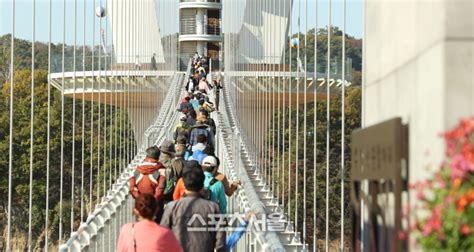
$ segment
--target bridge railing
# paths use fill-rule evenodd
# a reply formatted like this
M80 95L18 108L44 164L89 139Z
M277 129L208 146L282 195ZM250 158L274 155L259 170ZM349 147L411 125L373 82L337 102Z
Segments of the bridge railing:
M143 145L134 158L123 172L119 178L108 192L107 196L103 197L101 203L97 205L93 213L89 216L85 222L81 224L78 230L72 233L70 238L65 243L61 245L59 251L105 250L109 251L115 249L117 239L122 225L133 220L132 210L133 200L129 193L129 181L130 175L135 167L144 159L145 155ZM174 126L173 122L177 121L177 113L173 113L175 110L175 103L180 94L178 90L182 90L183 74L177 73L170 88L157 118L147 131L161 125L161 130L154 140L154 144L158 145L165 140Z
M222 162L221 166L224 170L224 174L228 177L229 181L240 180L242 185L233 197L229 197L228 209L228 213L235 214L233 213L244 214L251 212L255 214L259 218L267 214L264 203L261 201L257 192L244 165L244 159L241 153L243 147L244 141L240 132L240 128L233 112L233 105L226 90L224 89L224 103L226 107L226 113L220 113L214 116L217 126L217 154ZM276 232L265 227L261 229L251 226L244 237L240 240L236 246L236 251L286 251L280 240Z

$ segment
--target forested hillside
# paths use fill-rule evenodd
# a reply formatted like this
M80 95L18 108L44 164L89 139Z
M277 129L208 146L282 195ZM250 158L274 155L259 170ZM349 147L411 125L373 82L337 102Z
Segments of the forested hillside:
M85 216L98 199L97 190L97 182L100 178L102 188L104 181L108 186L114 179L114 170L124 168L128 161L118 156L112 156L112 163L108 153L124 153L135 144L128 119L126 110L104 105L93 104L86 100L82 111L83 100L76 99L74 133L73 129L73 98L64 97L63 177L63 238L67 238L71 229L71 205L74 205L74 220L80 220L80 208L81 194L85 205ZM58 240L58 234L61 168L61 92L52 86L50 92L50 121L49 125L50 135L49 146L47 141L48 121L48 45L40 42L35 44L36 51L34 101L34 120L32 220L33 244L38 250L44 246L46 207L46 193L49 197L49 223L50 241ZM28 231L29 187L30 163L31 63L31 42L15 39L15 67L14 86L13 135L12 226L14 250L24 250ZM0 82L1 86L0 99L0 172L4 176L0 176L0 233L5 234L8 191L9 150L10 102L9 60L10 56L10 35L0 37ZM121 142L114 142L98 147L98 139L121 139ZM49 166L49 192L46 191L47 173L47 156L48 146L50 151ZM61 57L62 45L52 45L52 53ZM75 63L82 69L82 48L77 48L78 62ZM82 192L80 182L82 166L84 168L85 186ZM71 202L72 180L75 180L74 193L75 201ZM68 55L73 54L73 47L67 46ZM86 60L86 69L92 68L91 62ZM83 143L85 155L83 160L81 151ZM91 52L90 48L86 48L87 57ZM73 134L74 138L75 153L73 157ZM74 177L71 176L74 159ZM72 223L75 228L80 224L78 222ZM89 187L91 176L93 188ZM100 197L105 193L101 188ZM99 123L99 110L102 115ZM99 136L98 127L102 128ZM52 248L58 245L51 243ZM93 203L89 199L91 194ZM84 128L81 127L84 119Z

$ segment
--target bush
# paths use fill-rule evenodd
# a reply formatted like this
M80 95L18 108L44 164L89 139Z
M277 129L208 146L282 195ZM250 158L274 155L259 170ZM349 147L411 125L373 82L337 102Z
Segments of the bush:
M415 183L412 187L416 190L416 198L423 203L414 210L428 210L429 214L424 218L418 218L413 227L414 231L418 236L417 240L424 249L433 250L465 251L474 248L474 237L472 234L474 223L474 117L464 119L453 129L443 134L446 144L446 159L438 171L429 179Z

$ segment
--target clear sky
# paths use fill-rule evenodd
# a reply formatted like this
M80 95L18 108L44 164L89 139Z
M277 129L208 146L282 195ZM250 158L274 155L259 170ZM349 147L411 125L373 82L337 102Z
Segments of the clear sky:
M297 19L298 13L300 13L300 29L304 32L306 12L306 2L308 13L308 29L314 26L314 19L316 15L316 2L317 6L318 27L325 27L328 23L328 0L294 0L293 5L293 16L292 27L293 33L298 30ZM92 44L92 22L96 22L96 44L99 44L99 18L95 17L94 12L94 3L98 7L100 0L87 0L86 5L85 20L84 17L84 0L77 0L77 42L79 46L83 43L84 27L84 19L86 22L86 44ZM32 0L16 0L15 27L15 36L19 38L31 40L32 36ZM363 21L362 16L363 4L363 0L346 0L347 5L346 18L346 33L361 39L363 32ZM49 39L49 0L36 0L36 41L47 42ZM63 41L63 0L53 0L52 13L52 42L57 43ZM12 29L12 0L0 0L0 35L11 33ZM74 44L74 0L66 0L66 29L65 38L66 44ZM332 0L332 24L341 27L343 22L342 0ZM106 28L106 22L103 18L102 28ZM112 32L109 24L109 34ZM168 2L173 0L164 0ZM105 4L105 0L101 1Z

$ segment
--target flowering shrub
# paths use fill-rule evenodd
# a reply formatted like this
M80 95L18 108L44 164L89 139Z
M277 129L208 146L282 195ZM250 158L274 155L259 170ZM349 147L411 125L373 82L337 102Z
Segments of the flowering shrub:
M459 251L466 251L474 249L474 236L473 232L474 226L474 117L463 119L455 128L443 134L444 139L446 143L446 159L438 171L429 179L415 183L411 187L416 190L416 198L421 203L418 207L429 210L429 214L424 219L416 219L411 229L419 234L418 242L423 248L428 249Z

